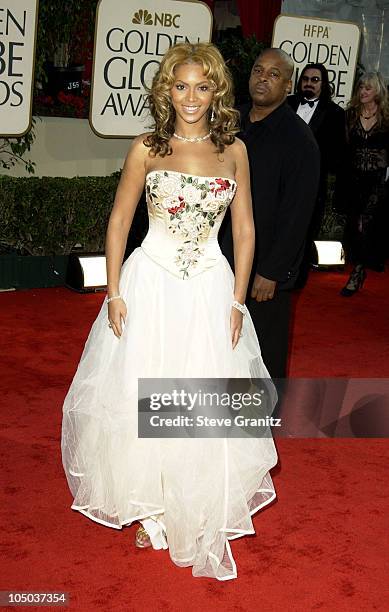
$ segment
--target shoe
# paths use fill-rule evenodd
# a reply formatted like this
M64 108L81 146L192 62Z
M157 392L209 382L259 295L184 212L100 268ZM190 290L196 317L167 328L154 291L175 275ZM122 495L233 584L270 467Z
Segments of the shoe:
M135 538L135 546L138 548L147 548L152 546L150 538L146 530L141 526L137 530Z
M146 531L147 535L154 550L168 549L168 546L166 536L163 525L160 520L156 517L147 517L141 521L143 527Z
M366 271L362 265L357 265L351 273L347 283L342 289L339 294L345 297L350 297L360 289L363 287L364 282L366 278Z

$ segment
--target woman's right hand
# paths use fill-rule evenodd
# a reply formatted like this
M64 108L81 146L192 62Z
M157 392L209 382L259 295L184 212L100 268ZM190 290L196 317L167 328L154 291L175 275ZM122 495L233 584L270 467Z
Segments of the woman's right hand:
M126 319L127 313L127 308L124 300L121 298L114 300L108 304L108 315L109 325L117 338L121 337L123 329L123 322L124 324Z

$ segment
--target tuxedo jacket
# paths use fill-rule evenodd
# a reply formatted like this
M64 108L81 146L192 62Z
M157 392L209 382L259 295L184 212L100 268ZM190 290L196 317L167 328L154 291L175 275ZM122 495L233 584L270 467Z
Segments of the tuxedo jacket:
M332 101L326 103L320 99L308 125L312 131L315 137L319 147L321 156L321 171L322 179L325 180L326 175L330 172L336 175L344 157L346 148L346 121L344 109ZM293 110L297 112L300 102L300 96L296 94L287 97L287 101Z
M285 101L262 121L251 122L249 116L250 105L241 108L241 130L239 137L246 143L250 167L253 208L256 231L256 246L253 271L269 279L277 281L277 289L291 289L294 285L301 261L306 234L317 196L320 167L320 156L317 144L311 130ZM233 267L231 223L230 214L227 214L220 232L220 241L222 250Z

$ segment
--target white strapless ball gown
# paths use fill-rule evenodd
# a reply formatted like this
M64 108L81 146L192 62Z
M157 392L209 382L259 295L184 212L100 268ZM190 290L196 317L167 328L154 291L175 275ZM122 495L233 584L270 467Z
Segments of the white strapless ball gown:
M63 465L74 500L71 507L97 522L118 529L144 518L155 548L168 546L171 558L178 566L193 566L192 574L226 580L238 576L228 540L254 533L251 515L275 499L275 492L269 471L278 461L272 438L184 439L141 439L137 432L137 378L269 378L262 360L258 340L249 314L244 317L243 335L234 351L231 346L230 319L234 282L233 274L218 245L217 234L225 212L235 193L236 184L232 179L195 176L170 170L149 172L145 181L150 228L144 241L123 264L119 290L129 309L122 337L117 339L107 324L107 305L105 300L91 329L77 370L63 405L62 446Z

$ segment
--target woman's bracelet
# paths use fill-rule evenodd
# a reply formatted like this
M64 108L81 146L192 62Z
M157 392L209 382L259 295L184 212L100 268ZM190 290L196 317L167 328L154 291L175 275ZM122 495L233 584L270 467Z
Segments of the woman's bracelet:
M121 295L116 295L114 296L113 296L109 298L107 298L107 304L114 300L119 299L123 299Z
M247 308L245 304L242 304L235 300L234 302L233 300L232 307L233 307L240 311L243 315L244 317L247 313Z

